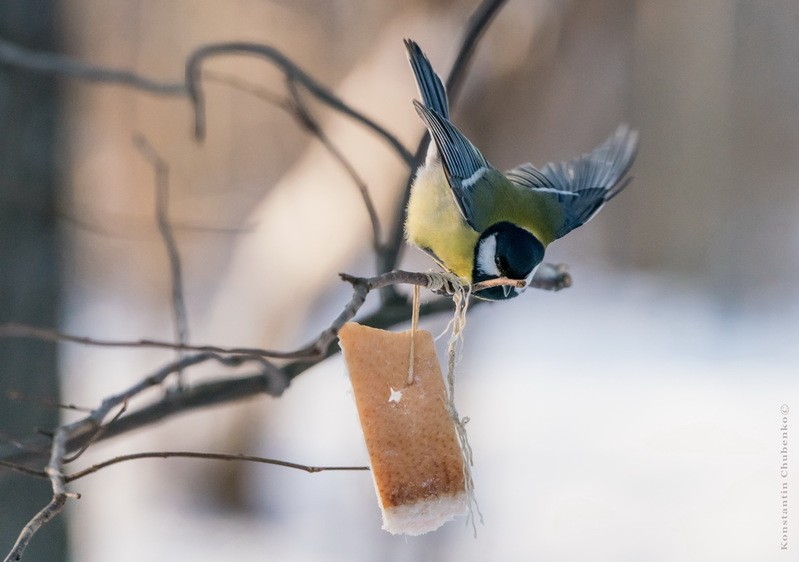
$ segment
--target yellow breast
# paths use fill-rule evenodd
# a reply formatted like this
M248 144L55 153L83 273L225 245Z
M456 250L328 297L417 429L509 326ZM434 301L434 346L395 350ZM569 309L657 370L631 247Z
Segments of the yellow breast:
M407 240L418 247L432 251L442 261L441 265L467 282L471 282L474 252L479 236L464 220L456 204L440 162L434 162L420 169L412 186L405 227Z

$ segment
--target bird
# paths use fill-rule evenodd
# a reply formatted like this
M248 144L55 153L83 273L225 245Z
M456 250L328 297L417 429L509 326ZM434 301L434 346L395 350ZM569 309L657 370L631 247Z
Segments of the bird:
M405 47L421 100L413 100L413 105L432 138L425 160L419 167L412 182L406 213L405 234L407 241L427 253L445 270L455 275L468 285L500 278L525 281L524 287L501 285L479 291L475 296L487 300L506 300L520 295L529 284L549 244L590 220L604 205L626 187L632 179L627 176L637 153L638 132L622 123L609 137L592 151L567 161L547 164L540 170L527 162L503 173L489 163L483 155L450 120L447 93L442 81L417 43L406 38Z

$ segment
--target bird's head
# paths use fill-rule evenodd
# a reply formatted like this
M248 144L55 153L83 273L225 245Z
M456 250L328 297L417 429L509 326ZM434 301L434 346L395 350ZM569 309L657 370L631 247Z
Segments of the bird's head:
M499 222L486 229L481 235L475 247L473 262L472 283L476 283L503 277L518 280L525 279L528 285L536 268L544 258L544 245L529 232L509 222ZM476 297L488 300L503 300L515 297L522 293L525 289L508 286L497 286L474 293Z

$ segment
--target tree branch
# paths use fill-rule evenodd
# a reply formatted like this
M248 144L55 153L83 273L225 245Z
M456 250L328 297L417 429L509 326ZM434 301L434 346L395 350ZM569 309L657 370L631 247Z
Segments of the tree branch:
M319 124L311 115L303 101L296 82L293 78L289 78L287 82L289 91L291 95L293 113L302 126L317 138L336 162L341 166L350 177L360 194L370 220L372 231L373 249L377 257L382 250L382 238L380 222L378 214L366 184L349 161L326 134Z
M272 465L301 470L310 473L316 473L326 471L366 471L370 470L368 466L312 466L274 459L242 454L229 454L182 451L164 451L160 452L143 452L118 456L65 476L64 477L65 482L69 483L94 473L109 466L123 462L140 459L155 458L187 458L232 461L245 461Z
M91 65L63 55L30 50L0 38L0 65L11 66L29 71L66 76L76 79L111 84L117 84L129 87L149 93L167 96L187 96L187 85L183 82L177 83L153 80L139 75L131 71L107 68Z
M279 68L290 81L298 83L322 103L362 124L391 146L410 168L414 158L396 137L371 119L347 104L305 72L279 50L269 45L244 42L229 42L205 45L199 48L192 53L187 61L185 73L188 93L195 112L195 137L199 140L204 139L206 130L205 107L205 99L201 79L202 66L206 60L224 55L237 54L264 58Z
M317 120L313 117L303 99L296 82L290 78L286 80L291 99L285 99L269 90L231 75L209 71L204 71L205 80L212 80L224 83L232 87L248 93L282 109L294 118L301 128L317 138L330 155L345 171L359 191L369 218L372 230L373 248L377 257L382 250L382 235L379 217L365 181L361 177L353 165L325 132Z
M68 497L80 497L66 492L66 485L61 469L66 449L67 427L60 427L53 438L50 460L44 471L51 482L53 495L49 503L36 514L21 531L12 549L6 557L4 562L19 561L24 551L36 532L62 511Z
M159 233L164 243L169 264L171 284L171 297L175 340L180 344L184 345L188 342L189 334L188 320L184 295L182 269L179 250L169 218L169 168L167 164L150 144L144 136L137 134L134 138L134 144L151 165L155 175L155 215ZM177 371L178 384L182 386L182 371Z

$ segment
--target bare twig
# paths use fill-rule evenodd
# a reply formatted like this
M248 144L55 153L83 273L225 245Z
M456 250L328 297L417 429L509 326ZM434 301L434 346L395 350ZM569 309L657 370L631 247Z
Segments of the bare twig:
M50 459L44 471L51 482L53 493L51 500L27 523L20 533L12 549L6 557L4 562L19 561L24 551L36 532L62 511L67 499L71 497L80 497L73 494L69 494L66 490L64 478L61 470L67 439L67 426L59 428L53 440Z
M107 460L71 474L64 476L65 482L69 483L94 473L109 466L123 462L139 459L156 458L187 458L232 461L244 461L279 466L301 470L310 473L316 473L326 471L369 471L369 466L313 466L295 463L281 460L241 454L227 454L200 452L178 451L161 451L157 452L146 452L123 455Z
M501 277L476 283L472 287L472 291L477 292L494 287L503 286L509 286L517 288L524 288L526 285L526 281L522 279L510 279L503 277Z
M33 448L20 441L16 438L0 430L0 440L10 444L21 450L30 450L44 453L45 449Z
M60 75L82 80L111 84L117 84L129 87L153 94L171 96L186 96L188 91L184 82L176 83L149 79L130 71L95 66L60 54L40 52L25 48L0 38L0 64L24 69L29 71Z
M133 140L137 148L150 163L153 168L155 175L156 206L155 210L156 222L166 250L170 268L171 290L171 297L174 329L176 342L181 345L187 344L189 337L188 321L183 286L181 259L177 244L169 218L169 167L143 135L136 135ZM179 386L183 384L182 371L177 372Z
M355 110L305 72L279 50L269 45L244 42L231 42L206 45L195 50L189 58L186 65L186 86L195 111L195 137L200 140L204 139L206 129L205 114L205 99L201 81L202 64L207 60L218 56L234 54L256 56L267 60L279 68L290 81L297 82L322 103L362 124L390 145L409 167L413 164L413 157L396 137L370 118Z
M31 338L40 340L65 342L98 347L141 348L156 348L183 351L202 352L280 359L295 359L304 356L295 351L285 352L266 350L255 348L227 348L209 345L182 345L178 343L150 339L130 340L114 340L72 335L52 329L35 327L11 322L13 323L0 324L0 337L12 337Z
M378 214L365 182L356 171L354 167L327 135L318 123L310 114L302 99L301 94L298 90L296 81L290 78L287 80L289 92L291 93L295 115L301 124L319 140L329 153L342 167L350 177L358 190L360 194L369 217L372 230L373 248L377 257L382 250L381 239L382 239L380 222Z
M67 426L69 430L68 435L70 449L81 446L94 435L103 420L112 409L128 401L150 388L161 384L170 375L180 370L209 361L215 361L227 366L237 366L249 361L256 361L264 368L259 375L267 383L268 387L274 395L280 395L287 384L276 368L263 359L240 356L231 356L227 357L207 352L194 355L189 355L166 365L149 376L121 392L106 398L99 407L92 411L90 415ZM122 418L113 425L109 425L107 430L96 439L102 439L111 433L110 429L126 418Z
M293 108L286 98L268 89L229 73L222 72L211 70L203 70L203 76L206 81L213 81L228 85L233 88L247 93L281 109L293 114Z
M63 409L84 412L90 412L91 408L80 406L73 404L65 404L49 398L34 397L25 395L16 390L8 390L5 395L10 399L18 401L38 404L46 407ZM0 325L0 337L2 337L2 325Z
M43 478L47 478L47 475L45 471L41 470L32 469L28 467L14 463L2 460L0 460L0 467L24 474Z
M357 172L352 164L324 131L319 123L311 114L309 109L304 102L295 80L290 78L286 80L288 92L292 95L288 100L267 89L232 75L210 71L204 71L205 80L215 80L248 93L284 110L298 122L302 129L315 136L332 157L344 170L353 182L360 194L369 217L372 229L373 247L377 256L382 250L380 220L366 184Z
M152 458L187 458L232 461L242 461L273 465L301 470L310 473L316 473L326 471L367 471L371 469L367 466L314 466L291 462L282 460L242 454L232 454L180 451L157 451L136 453L117 456L73 473L64 475L64 480L67 484L95 473L105 468L116 464L133 460ZM20 473L39 478L48 478L47 472L43 470L37 470L0 460L0 466ZM63 464L70 462L65 459Z
M483 0L470 16L466 26L466 30L460 44L455 61L447 78L446 85L447 94L450 104L458 95L474 52L480 39L485 31L507 0Z
M94 443L99 440L109 427L115 422L127 411L128 401L124 400L120 409L108 423L103 425L98 426L96 430L86 441L77 452L63 459L63 464L68 464L76 460Z

